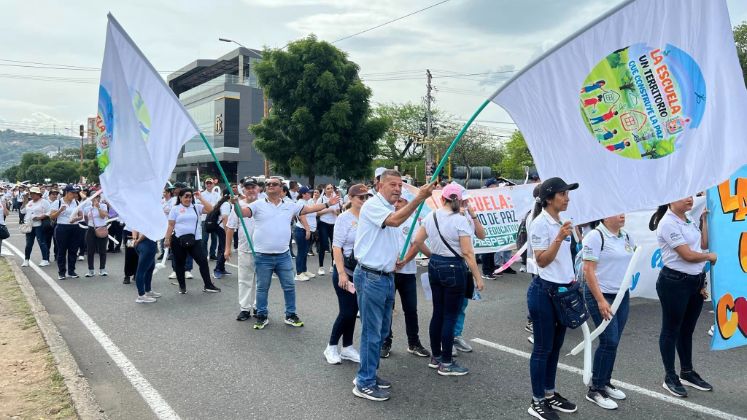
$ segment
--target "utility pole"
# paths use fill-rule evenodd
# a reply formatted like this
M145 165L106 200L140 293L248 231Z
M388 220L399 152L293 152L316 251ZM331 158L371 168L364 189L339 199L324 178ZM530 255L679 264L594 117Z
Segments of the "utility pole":
M82 123L79 128L80 140L81 138L80 147L80 182L82 185L83 175L83 157L84 135L84 126Z
M427 139L425 155L426 157L426 166L425 170L426 176L426 183L429 179L429 177L433 175L431 169L433 162L432 152L430 143L432 132L432 123L431 102L433 101L432 92L432 87L431 83L432 79L432 74L428 68L426 71L426 79L427 81L426 86L427 90L426 99L426 135Z
M263 89L263 119L266 119L269 115L269 107L268 98L266 94ZM269 162L265 155L264 164L264 173L265 179L268 179L270 175L270 167Z

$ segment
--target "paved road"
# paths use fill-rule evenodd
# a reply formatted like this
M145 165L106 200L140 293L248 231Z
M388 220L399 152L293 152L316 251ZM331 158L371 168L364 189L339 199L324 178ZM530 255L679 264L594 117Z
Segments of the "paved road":
M482 301L469 304L465 336L473 341L474 353L460 355L459 362L472 370L468 376L457 378L442 378L426 366L427 360L407 354L402 310L394 314L395 343L391 358L381 362L380 376L393 381L392 400L380 404L355 398L350 391L357 366L348 362L335 366L327 365L322 355L338 307L329 275L297 285L298 312L307 325L297 330L282 324L282 293L276 281L270 291L270 325L263 331L252 330L249 322L236 322L237 290L235 274L216 281L223 290L220 294L202 294L199 280L191 280L188 295L179 295L166 278L170 271L159 272L154 280L154 289L165 294L155 305L136 305L135 285L121 285L123 254L109 254L109 277L68 280L57 283L103 331L180 418L246 419L251 418L529 418L525 412L531 395L526 354L532 351L524 329L528 276L519 274L488 282ZM656 301L633 300L630 319L619 350L614 378L636 387L617 411L607 412L584 400L585 389L578 374L563 369L558 375L558 389L580 405L579 412L562 418L592 419L597 417L662 419L681 418L712 418L713 409L737 416L747 416L746 383L747 349L711 353L706 332L713 316L704 308L694 342L696 369L715 386L715 393L692 391L689 399L672 402L661 387L663 373L658 352L659 306ZM104 349L41 275L29 268L24 270L57 325L108 416L113 419L157 418L153 411ZM432 308L419 291L421 341L428 346L427 330ZM11 244L22 250L24 237L17 234L16 215L10 215ZM567 334L565 352L581 340L579 330ZM560 358L570 369L582 367L581 356ZM43 272L56 279L56 267L46 267ZM310 269L317 270L316 257L309 257ZM40 261L36 248L31 261ZM82 261L77 272L85 272Z

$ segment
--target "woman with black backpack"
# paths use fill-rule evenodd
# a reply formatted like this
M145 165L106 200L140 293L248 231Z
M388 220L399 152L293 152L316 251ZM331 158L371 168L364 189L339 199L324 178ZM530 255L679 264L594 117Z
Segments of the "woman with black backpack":
M226 187L221 198L207 216L205 222L205 230L209 233L217 233L218 239L217 261L214 272L214 278L219 279L225 275L230 273L226 271L225 266L226 261L224 254L226 242L225 229L228 217L231 213L232 207L230 203L230 191Z
M200 192L187 188L182 188L178 194L178 204L172 207L168 219L168 227L163 245L171 250L173 254L174 266L179 286L179 293L186 294L185 269L187 256L191 256L198 265L204 284L203 292L212 293L220 292L219 288L212 283L208 261L201 245L202 233L199 214L206 214L213 210L213 206L201 196ZM194 203L193 196L199 200L200 204Z

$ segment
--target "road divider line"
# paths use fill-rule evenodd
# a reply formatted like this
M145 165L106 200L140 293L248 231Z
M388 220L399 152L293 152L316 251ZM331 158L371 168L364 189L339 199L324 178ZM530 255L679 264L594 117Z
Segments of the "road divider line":
M158 419L169 420L180 420L179 416L163 398L160 394L143 376L134 365L87 313L82 309L72 297L68 294L48 275L34 263L30 263L30 267L35 271L60 298L93 336L120 369L126 378L143 398ZM6 246L23 260L24 254L12 244L5 242L2 247Z
M701 414L713 416L721 419L736 420L747 420L746 418L690 402L685 400L670 396L628 383L613 379L611 382L615 387L621 388L659 400L668 403L682 407ZM526 352L502 345L478 338L475 338L470 341L529 360L532 354ZM558 363L558 369L562 370L582 376L584 371L579 368L561 363Z

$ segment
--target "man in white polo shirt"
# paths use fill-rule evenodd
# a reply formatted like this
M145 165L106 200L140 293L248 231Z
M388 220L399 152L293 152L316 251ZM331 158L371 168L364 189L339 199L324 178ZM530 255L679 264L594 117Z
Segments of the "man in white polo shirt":
M394 205L400 197L402 189L401 175L395 170L385 170L380 175L377 194L365 202L361 210L354 248L354 253L358 263L354 272L354 282L357 293L362 327L360 349L361 356L360 365L353 390L353 395L375 401L383 401L389 399L390 383L377 377L376 373L379 364L382 338L388 335L394 302L394 272L397 267L401 243L399 226L408 220L422 201L431 196L435 183L427 184L420 188L417 196L408 204L396 211Z
M258 199L242 210L243 217L254 217L255 227L253 236L256 255L255 262L255 269L257 281L257 293L256 299L257 313L254 329L263 329L268 323L268 293L273 271L277 274L284 292L285 304L285 323L295 327L303 327L303 323L296 314L294 272L289 248L291 232L291 222L295 216L319 211L339 203L339 197L333 197L327 202L314 205L306 205L301 202L297 203L284 199L281 179L273 177L265 182L267 197Z

